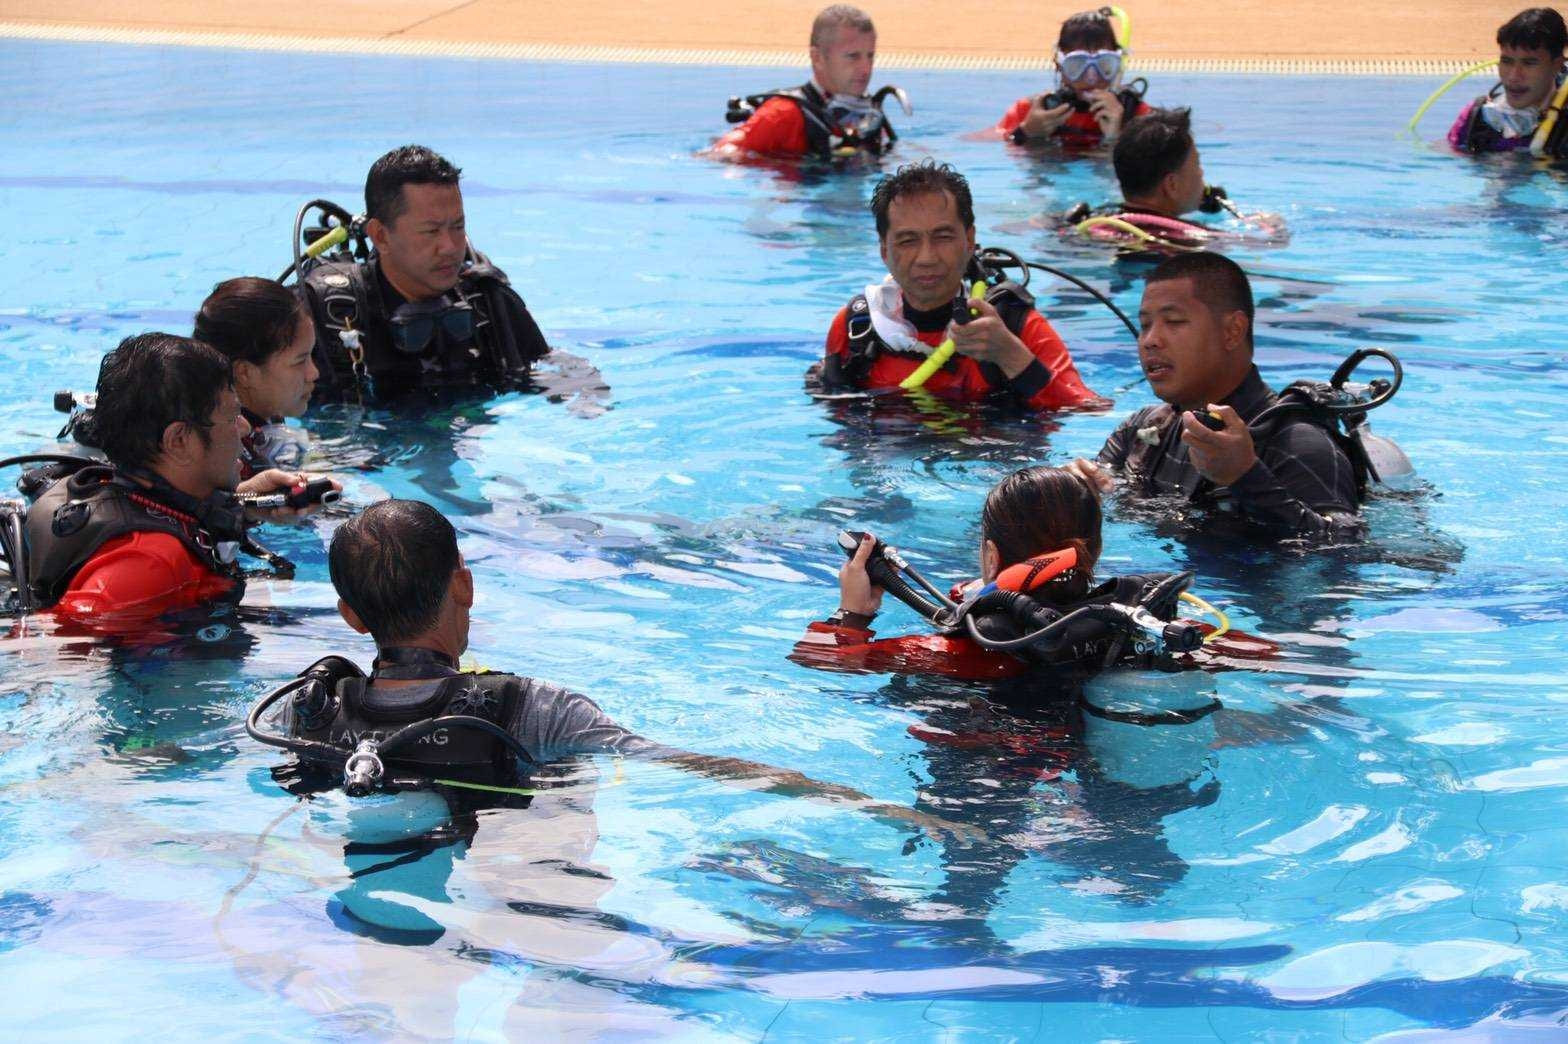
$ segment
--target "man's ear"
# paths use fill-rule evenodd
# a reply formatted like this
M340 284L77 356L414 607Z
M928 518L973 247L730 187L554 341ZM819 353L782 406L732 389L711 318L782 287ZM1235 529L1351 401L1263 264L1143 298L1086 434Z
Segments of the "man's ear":
M1249 323L1245 312L1238 310L1227 314L1221 322L1224 342L1225 351L1237 351L1246 350L1248 346L1248 331Z
M199 440L199 434L195 426L183 421L175 421L166 426L160 439L159 460L177 464L187 464L192 457L195 445Z
M378 218L369 218L365 224L365 233L372 243L379 251L384 245L388 235L388 226Z
M453 599L454 603L466 609L472 608L474 600L474 584L472 572L464 565L455 570L449 585L448 596Z
M343 619L356 633L363 634L368 633L368 627L363 623L358 615L341 597L337 602L337 609Z

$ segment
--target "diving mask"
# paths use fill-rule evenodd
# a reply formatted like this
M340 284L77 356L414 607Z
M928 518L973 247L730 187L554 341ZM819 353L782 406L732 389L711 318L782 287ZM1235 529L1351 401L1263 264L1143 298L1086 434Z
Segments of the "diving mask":
M428 301L406 302L398 307L389 318L393 343L399 351L409 354L421 354L430 344L438 330L448 344L462 345L473 341L474 315L472 306L459 296L453 295Z
M1055 53L1055 59L1064 81L1075 84L1084 80L1092 70L1102 82L1108 85L1115 82L1120 76L1123 66L1123 53L1120 49L1091 51L1077 50L1064 53L1059 50Z

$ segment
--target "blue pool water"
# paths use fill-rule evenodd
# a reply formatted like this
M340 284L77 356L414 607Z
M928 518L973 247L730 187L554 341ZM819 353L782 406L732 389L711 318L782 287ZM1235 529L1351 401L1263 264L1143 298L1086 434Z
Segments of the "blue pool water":
M132 331L188 328L191 311L219 278L282 269L295 207L317 195L355 206L364 168L387 147L417 139L459 162L474 241L508 271L553 341L598 365L613 390L609 404L515 395L413 418L324 416L314 422L354 501L418 495L452 515L480 585L474 659L570 684L642 733L692 749L772 762L984 827L985 843L942 846L846 811L737 791L654 764L592 764L527 810L488 810L463 824L421 800L297 803L270 778L281 758L244 737L241 718L254 698L327 651L370 652L336 620L323 557L332 518L272 539L301 566L297 581L255 588L242 619L217 621L209 642L139 651L19 626L0 645L0 1022L15 1038L303 1036L322 1039L562 1036L1136 1039L1396 1037L1459 1029L1559 1033L1568 1007L1565 636L1563 280L1568 183L1510 160L1470 162L1394 134L1431 85L1410 79L1157 77L1153 101L1194 104L1205 167L1244 206L1284 213L1292 244L1241 252L1259 293L1259 361L1272 384L1325 375L1355 346L1377 344L1404 357L1407 384L1376 425L1402 442L1430 490L1372 504L1369 548L1307 557L1193 538L1113 503L1105 535L1108 567L1199 570L1201 591L1291 654L1273 672L1218 674L1212 735L1158 727L1067 736L956 684L816 673L784 659L803 627L835 606L833 533L851 523L889 535L944 581L972 572L979 501L994 480L1019 465L1092 454L1120 416L1149 402L1126 332L1082 295L1035 284L1091 387L1118 396L1114 412L1052 420L834 411L805 397L800 382L835 308L882 272L865 208L871 178L793 179L692 158L719 129L724 97L788 79L775 70L587 67L1 42L0 339L12 379L0 398L0 452L32 450L59 426L47 392L91 384L101 352ZM947 158L973 180L982 241L1056 259L1135 307L1137 282L1098 252L1063 246L1030 218L1110 194L1106 161L1051 165L967 136L1033 85L1019 74L898 74L916 102L898 155ZM442 826L462 839L404 859L376 846ZM1022 737L973 749L921 741L910 727ZM1152 679L1102 683L1149 699ZM883 633L915 625L894 606Z

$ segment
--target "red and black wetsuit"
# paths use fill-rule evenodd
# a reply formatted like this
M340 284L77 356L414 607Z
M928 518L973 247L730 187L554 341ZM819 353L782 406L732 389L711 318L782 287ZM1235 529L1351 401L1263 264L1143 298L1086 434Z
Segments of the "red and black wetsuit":
M1020 407L1035 411L1077 407L1100 407L1110 404L1085 385L1064 342L1041 313L1024 304L1012 309L998 307L1005 323L1036 358L1012 379L1005 376L999 367L956 354L924 384L924 390L942 398L976 403L998 395L1012 398ZM864 296L837 312L826 339L822 376L825 382L870 390L895 388L925 361L925 355L896 351L880 340L863 312ZM948 306L932 311L913 310L906 301L902 312L920 342L935 348L946 339L946 330L953 314ZM851 331L852 312L857 329Z
M725 154L738 152L767 157L814 157L825 160L832 159L845 146L873 155L882 153L895 137L877 108L869 110L870 126L850 128L838 125L829 107L834 96L821 91L812 81L803 85L774 92L759 104L746 122L718 138L712 147L715 152ZM759 96L752 96L751 101L754 105Z
M1086 148L1097 146L1104 140L1104 133L1093 113L1073 111L1050 136L1067 147ZM1004 137L1011 136L1024 122L1038 98L1030 96L1020 99L1006 112L994 129ZM1149 114L1156 109L1146 103L1134 92L1124 90L1118 94L1124 106L1123 125L1130 119Z
M237 552L242 535L239 509L234 507L235 533L215 534L191 513L171 505L157 490L136 485L107 465L92 465L51 483L29 508L25 523L29 587L34 604L51 609L61 618L88 625L135 629L163 615L222 600L237 600L244 588L241 573L224 551Z

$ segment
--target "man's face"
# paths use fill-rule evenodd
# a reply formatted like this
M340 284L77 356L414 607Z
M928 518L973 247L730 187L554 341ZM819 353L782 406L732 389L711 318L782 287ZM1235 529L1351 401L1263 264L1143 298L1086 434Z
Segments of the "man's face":
M239 397L231 386L223 390L208 420L210 425L206 430L207 442L200 448L201 458L199 469L202 484L211 490L222 489L232 490L239 482L239 457L242 437L249 431L249 426L241 415Z
M1196 409L1221 399L1233 392L1244 373L1237 373L1238 357L1232 351L1241 347L1226 322L1197 297L1192 279L1175 279L1146 284L1139 312L1139 353L1142 369L1152 389L1161 400L1183 409Z
M1189 152L1182 164L1170 177L1176 179L1172 183L1172 205L1175 215L1184 214L1198 209L1203 201L1204 189L1204 173L1202 168L1198 150L1195 145Z
M406 184L400 189L404 210L391 223L372 218L367 228L381 261L383 270L396 289L412 300L429 300L440 296L456 285L467 246L465 217L460 189L455 185L427 184Z
M1509 47L1502 47L1499 59L1499 74L1508 104L1516 108L1523 108L1543 105L1548 99L1564 62L1562 56L1552 56L1545 48L1529 50Z
M948 192L924 192L895 198L888 209L888 229L881 242L881 256L908 303L916 309L929 310L949 302L962 291L962 277L975 248L974 228L964 226L959 216L956 200Z
M245 362L235 363L235 380L243 405L263 418L300 416L306 411L319 373L313 361L315 329L310 316L302 312L290 343L272 355L260 366Z
M810 48L813 76L819 86L830 94L841 94L859 97L866 94L873 71L876 43L876 34L841 26L832 32L826 46Z

